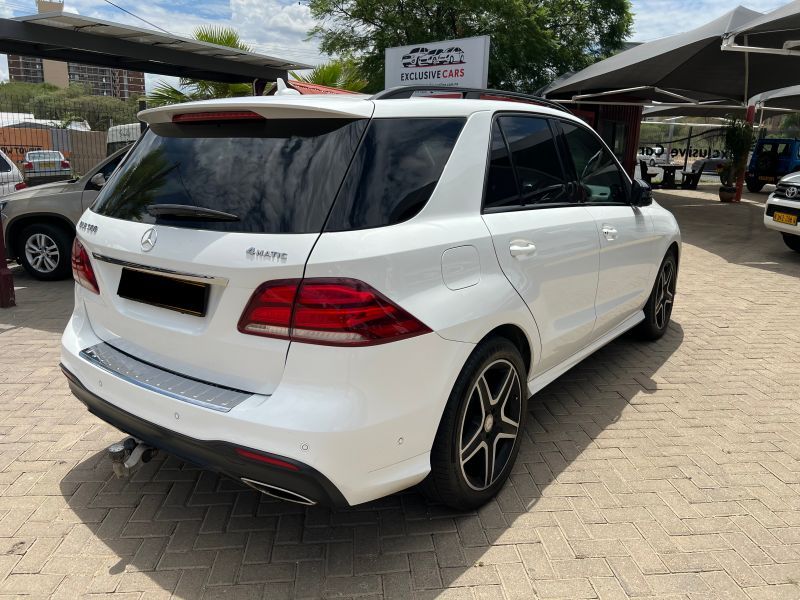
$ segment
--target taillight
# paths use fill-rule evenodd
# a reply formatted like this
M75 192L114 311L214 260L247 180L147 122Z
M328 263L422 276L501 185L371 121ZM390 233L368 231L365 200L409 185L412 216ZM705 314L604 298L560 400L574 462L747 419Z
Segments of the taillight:
M33 163L28 161L26 161L22 163L22 165L25 170L29 170L33 169Z
M385 343L430 332L428 327L364 282L353 279L311 279L278 280L262 284L254 293L240 319L238 329L241 333L286 339L293 341L338 346L361 346Z
M67 160L62 160L61 163L61 168L64 169L69 169L70 167L70 162Z
M23 181L23 182L16 183L14 187L16 191L18 191L24 189L28 187L26 182Z
M99 288L88 253L85 248L76 237L73 242L71 259L73 275L74 280L80 285L94 293L99 294Z

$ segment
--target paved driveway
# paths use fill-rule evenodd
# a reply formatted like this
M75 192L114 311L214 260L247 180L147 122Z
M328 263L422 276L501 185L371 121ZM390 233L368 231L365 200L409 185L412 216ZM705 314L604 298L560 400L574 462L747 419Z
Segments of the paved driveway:
M17 272L19 308L0 312L0 596L155 598L305 598L358 596L380 598L658 598L799 599L800 591L800 259L761 226L761 207L752 204L726 205L676 193L661 198L680 220L685 238L677 304L669 334L655 345L620 339L579 365L532 400L528 431L512 480L495 501L475 514L456 514L428 504L413 491L349 510L307 509L262 498L235 483L165 457L147 465L129 482L114 479L101 450L122 435L89 415L70 394L58 368L58 339L72 302L71 283L39 284Z

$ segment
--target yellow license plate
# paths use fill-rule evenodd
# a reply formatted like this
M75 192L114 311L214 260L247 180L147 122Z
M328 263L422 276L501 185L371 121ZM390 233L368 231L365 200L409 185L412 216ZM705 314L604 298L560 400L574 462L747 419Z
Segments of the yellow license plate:
M778 212L773 213L773 221L788 225L796 226L797 224L798 216L789 214Z
M770 176L759 176L758 179L759 181L770 182L770 183L775 181L775 178Z
M41 163L40 163L42 168L47 169L55 169L57 165L55 162L43 162Z

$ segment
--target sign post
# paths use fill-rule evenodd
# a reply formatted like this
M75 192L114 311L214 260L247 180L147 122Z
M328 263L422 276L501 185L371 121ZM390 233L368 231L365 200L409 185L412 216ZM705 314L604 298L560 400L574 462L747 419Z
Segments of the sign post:
M399 86L422 85L481 88L487 87L490 36L475 37L441 41L386 49L385 58L385 89Z

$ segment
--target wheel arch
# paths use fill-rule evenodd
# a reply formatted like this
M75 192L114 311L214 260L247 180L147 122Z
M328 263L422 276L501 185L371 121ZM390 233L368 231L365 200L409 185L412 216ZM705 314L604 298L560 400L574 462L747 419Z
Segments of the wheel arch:
M75 233L75 227L74 223L62 215L55 213L34 213L32 214L25 214L16 218L9 223L6 230L6 244L10 257L14 258L18 258L18 237L24 229L28 226L36 224L46 224L53 225L73 234Z
M502 337L507 339L518 348L522 357L528 377L530 376L533 356L532 352L531 343L524 331L518 326L510 323L498 326L490 331L479 341L478 345L493 337Z

